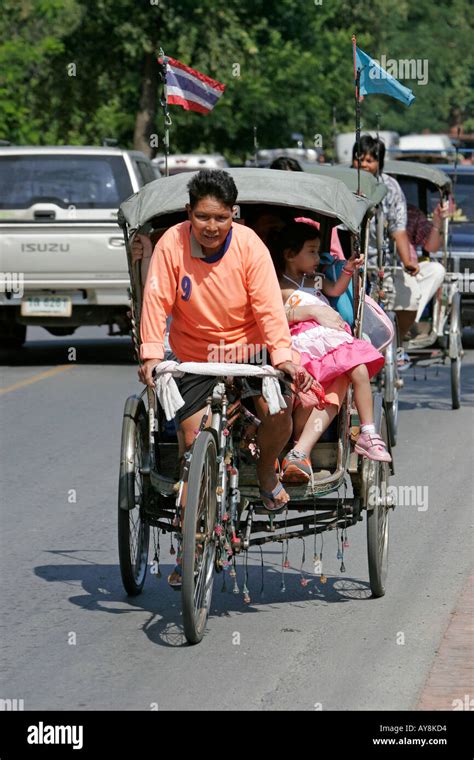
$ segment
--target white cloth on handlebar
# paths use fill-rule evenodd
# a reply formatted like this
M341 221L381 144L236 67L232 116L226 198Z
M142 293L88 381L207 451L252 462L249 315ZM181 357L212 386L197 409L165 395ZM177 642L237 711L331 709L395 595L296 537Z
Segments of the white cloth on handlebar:
M172 373L179 366L177 362L173 361L163 361L154 368L156 376L155 387L158 398L167 420L170 421L175 417L177 410L181 408L185 403L178 389Z
M185 403L178 389L174 377L182 377L185 373L198 374L209 376L237 376L246 377L253 376L262 378L262 394L268 405L270 414L274 414L288 407L282 394L278 380L283 374L269 365L260 366L247 364L186 362L180 363L169 360L158 363L153 370L156 376L155 384L157 396L168 421L172 420L178 411Z

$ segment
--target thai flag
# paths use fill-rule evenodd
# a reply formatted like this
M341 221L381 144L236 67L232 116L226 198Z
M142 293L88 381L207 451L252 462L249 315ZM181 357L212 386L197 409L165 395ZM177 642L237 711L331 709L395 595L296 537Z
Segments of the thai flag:
M167 104L181 105L184 109L207 114L212 110L225 90L225 85L220 83L172 58L168 57L166 73L167 85Z

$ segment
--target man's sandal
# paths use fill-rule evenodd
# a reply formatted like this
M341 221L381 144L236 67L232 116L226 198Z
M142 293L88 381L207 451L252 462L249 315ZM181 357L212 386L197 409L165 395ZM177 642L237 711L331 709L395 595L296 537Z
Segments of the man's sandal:
M167 579L169 586L175 590L179 591L182 587L182 571L180 565L176 564L172 572ZM195 579L198 575L198 572L196 570L194 575Z
M181 567L177 564L172 572L167 579L169 586L175 590L179 591L182 587L182 580Z
M263 506L269 513L273 514L277 514L282 512L288 508L288 502L281 505L278 505L275 498L284 488L283 484L280 481L271 492L260 489L260 497L271 503L275 506L270 506L264 503Z

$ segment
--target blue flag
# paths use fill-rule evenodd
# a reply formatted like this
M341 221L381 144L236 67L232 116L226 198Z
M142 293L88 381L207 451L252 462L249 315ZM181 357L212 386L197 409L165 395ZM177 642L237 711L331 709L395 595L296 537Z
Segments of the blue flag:
M397 99L409 106L416 99L411 90L403 85L362 50L356 47L356 54L357 68L360 69L360 94L363 95L374 93L384 94Z

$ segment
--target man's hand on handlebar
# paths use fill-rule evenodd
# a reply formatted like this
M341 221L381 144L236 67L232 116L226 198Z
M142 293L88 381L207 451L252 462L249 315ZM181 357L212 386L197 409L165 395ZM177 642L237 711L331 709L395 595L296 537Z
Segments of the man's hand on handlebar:
M294 383L295 385L295 389L305 392L309 391L314 381L314 379L307 370L290 361L287 361L275 366L275 368L289 375Z
M138 375L140 382L150 387L154 387L154 381L152 377L152 371L155 366L162 361L162 358L152 358L144 361L142 365L138 368Z
M411 276L415 276L419 273L420 269L419 265L412 262L407 263L409 264L404 264L404 270L407 274Z

